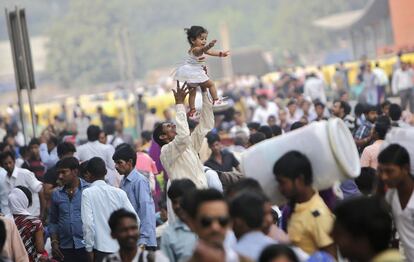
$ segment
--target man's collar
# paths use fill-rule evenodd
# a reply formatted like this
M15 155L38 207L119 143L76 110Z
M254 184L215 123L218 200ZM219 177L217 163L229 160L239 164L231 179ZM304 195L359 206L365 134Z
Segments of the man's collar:
M131 182L136 180L137 179L139 175L138 171L134 168L133 169L129 174L129 175L125 177L126 180L131 181Z

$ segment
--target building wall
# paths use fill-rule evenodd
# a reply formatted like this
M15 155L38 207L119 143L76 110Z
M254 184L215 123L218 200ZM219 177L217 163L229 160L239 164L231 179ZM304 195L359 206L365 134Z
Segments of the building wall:
M389 4L391 16L395 44L396 46L413 45L414 43L414 0L389 0Z

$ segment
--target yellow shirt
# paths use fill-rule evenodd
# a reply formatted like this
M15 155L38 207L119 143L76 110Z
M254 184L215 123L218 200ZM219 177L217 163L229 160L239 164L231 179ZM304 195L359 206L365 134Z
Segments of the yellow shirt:
M394 249L389 249L385 251L376 256L372 261L373 262L403 262L404 260L398 250Z
M315 193L309 201L302 203L295 204L295 208L288 223L288 235L293 244L297 246L310 255L319 249L333 244L333 241L330 235L334 220L334 216L321 198L318 193Z

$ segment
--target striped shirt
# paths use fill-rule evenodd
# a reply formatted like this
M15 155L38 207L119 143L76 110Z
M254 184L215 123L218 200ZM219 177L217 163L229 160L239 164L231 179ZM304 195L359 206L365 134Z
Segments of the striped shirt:
M22 240L28 254L29 260L31 262L37 261L37 257L38 255L37 251L35 247L35 241L34 237L35 233L39 231L43 231L43 226L41 220L35 217L24 215L14 215L15 223L19 231Z

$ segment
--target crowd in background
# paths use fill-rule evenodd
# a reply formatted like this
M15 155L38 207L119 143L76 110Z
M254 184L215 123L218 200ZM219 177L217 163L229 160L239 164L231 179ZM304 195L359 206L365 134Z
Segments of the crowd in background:
M38 127L38 137L30 139L26 145L20 126L18 110L10 106L0 123L0 208L5 217L0 217L0 247L5 243L0 261L46 261L54 259L60 261L300 261L332 261L347 258L351 261L402 261L401 255L408 261L414 261L413 178L409 168L411 158L404 146L392 145L381 152L381 146L390 128L414 126L414 72L411 64L398 60L391 78L378 66L362 61L355 86L350 85L346 67L339 63L329 86L319 70L305 74L282 72L279 81L264 84L255 76L241 76L220 84L219 89L228 100L231 108L214 113L214 127L201 139L197 154L202 164L209 189L199 189L197 182L190 179L168 179L178 174L167 174L161 160L162 143L156 142L153 132L160 123L169 123L174 129L179 117L173 108L165 110L161 119L156 108L148 108L141 94L138 100L139 118L141 130L137 139L125 130L123 120L106 115L102 107L97 108L98 125L91 124L92 117L85 114L80 107L69 111L62 105L62 110L47 127ZM273 169L282 193L290 202L284 206L273 206L257 181L242 176L240 164L243 153L256 144L328 118L339 118L343 120L353 136L361 158L361 176L325 191L317 192L312 188L311 162L303 154L293 151L280 158ZM188 128L191 133L202 124L201 120L188 120ZM384 197L391 207L392 219L384 202L373 195ZM197 96L197 110L205 110L201 107L201 91ZM401 253L389 248L400 248Z

